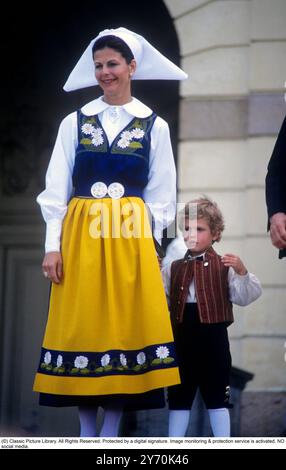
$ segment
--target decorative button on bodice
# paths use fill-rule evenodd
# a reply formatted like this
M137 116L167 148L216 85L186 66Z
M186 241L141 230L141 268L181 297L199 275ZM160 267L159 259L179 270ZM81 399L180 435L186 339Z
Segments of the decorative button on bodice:
M121 198L124 194L125 190L123 185L121 183L115 182L111 184L108 187L107 191L109 196L113 199L117 199Z
M91 186L90 191L93 197L96 198L103 198L107 196L107 194L110 198L114 199L118 199L124 196L125 190L124 186L120 183L116 182L112 183L107 187L107 185L103 182L96 182Z
M98 198L102 198L105 196L106 196L108 189L105 183L101 182L97 182L92 185L90 190L93 197Z

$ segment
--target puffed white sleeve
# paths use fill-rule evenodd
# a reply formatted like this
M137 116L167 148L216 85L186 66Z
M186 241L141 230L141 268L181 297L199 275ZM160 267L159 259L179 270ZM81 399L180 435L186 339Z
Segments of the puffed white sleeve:
M46 236L45 249L46 253L53 251L60 251L60 244L62 225L63 219L67 210L67 205L72 193L73 188L72 181L72 175L74 163L75 151L77 144L77 118L76 113L72 113L65 118L61 122L55 144L46 174L46 187L44 191L38 195L37 200L40 206L43 217L46 223Z
M258 299L262 294L262 290L260 282L257 277L253 274L248 272L248 273L244 275L238 275L231 266L229 269L228 275L229 293L231 302L240 306L246 306Z
M157 117L154 123L151 133L151 144L150 153L148 183L144 190L143 197L146 204L149 208L154 220L154 229L153 233L156 239L161 243L162 233L163 229L174 221L176 210L176 172L168 124L162 118Z

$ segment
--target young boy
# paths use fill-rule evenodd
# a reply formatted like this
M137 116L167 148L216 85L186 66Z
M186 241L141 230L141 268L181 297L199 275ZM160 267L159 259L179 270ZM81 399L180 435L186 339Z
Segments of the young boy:
M181 384L168 388L169 410L169 436L185 436L189 421L191 407L198 387L208 410L213 436L230 436L229 399L230 390L229 381L231 362L227 328L233 321L232 303L242 306L248 305L259 297L262 293L259 281L253 274L249 273L240 258L233 254L218 255L212 247L213 243L220 241L224 225L223 216L215 203L205 197L188 202L180 215L179 223L184 233L184 240L188 250L183 258L170 263L162 269L162 274L171 314L181 379ZM195 216L191 212L196 207Z

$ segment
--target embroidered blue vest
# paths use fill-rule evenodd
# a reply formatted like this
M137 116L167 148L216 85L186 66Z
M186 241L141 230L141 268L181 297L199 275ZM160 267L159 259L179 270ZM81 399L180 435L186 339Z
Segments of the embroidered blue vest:
M78 145L76 151L73 175L74 197L92 197L91 190L92 185L97 182L103 182L107 186L114 182L122 184L125 190L124 196L134 196L141 197L144 189L148 182L149 166L149 158L151 138L151 131L156 117L155 113L146 118L133 118L129 124L123 129L110 145L106 134L97 115L91 116L86 116L78 110Z

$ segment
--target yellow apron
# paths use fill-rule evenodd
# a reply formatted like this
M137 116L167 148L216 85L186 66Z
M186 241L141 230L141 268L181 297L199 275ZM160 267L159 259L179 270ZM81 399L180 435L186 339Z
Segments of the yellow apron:
M97 199L73 198L69 204L68 211L63 224L62 239L62 250L64 275L61 284L52 284L49 313L39 368L35 379L34 390L48 394L89 396L123 394L137 394L180 383L179 374L175 359L173 337L168 309L146 209L142 199L135 197L118 199Z

